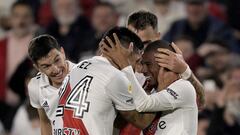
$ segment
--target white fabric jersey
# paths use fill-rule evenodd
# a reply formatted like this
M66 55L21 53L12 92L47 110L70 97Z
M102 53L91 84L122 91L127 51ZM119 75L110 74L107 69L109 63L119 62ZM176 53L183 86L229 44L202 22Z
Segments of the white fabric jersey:
M139 83L138 83L131 66L127 66L123 71L132 84L132 90L131 92L133 96L135 105L136 105L136 110L140 112L157 112L161 111L162 113L157 125L157 129L155 133L157 135L197 135L197 122L198 110L196 100L196 93L194 88L189 81L184 80L180 79L171 84L168 88L156 93L151 95L147 95Z
M42 108L45 110L46 114L50 121L51 121L54 119L55 115L55 111L58 104L59 98L59 94L58 96L59 90L59 89L50 85L49 78L44 74L39 72L36 77L32 78L29 83L28 85L28 89L30 100L31 105L35 108L39 109ZM74 64L69 61L68 62L68 63L70 71L74 66L76 64Z
M113 123L117 113L116 110L126 111L135 110L135 106L131 95L128 91L130 84L129 80L126 77L122 72L111 65L109 61L105 58L100 56L96 56L88 60L85 60L81 62L73 69L68 78L64 82L63 88L60 95L59 106L57 110L56 116L56 120L54 126L54 135L70 134L79 135L112 135L113 131Z

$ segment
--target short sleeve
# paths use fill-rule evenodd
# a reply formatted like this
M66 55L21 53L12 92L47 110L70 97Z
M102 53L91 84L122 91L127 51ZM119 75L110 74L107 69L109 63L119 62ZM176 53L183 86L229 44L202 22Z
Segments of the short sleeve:
M35 108L41 108L41 105L39 99L39 89L38 85L39 86L35 79L36 78L32 78L29 83L28 86L28 91L30 100L30 104Z
M124 111L135 110L135 105L133 101L133 99L132 95L127 91L131 89L131 85L127 78L122 74L118 74L120 75L116 75L110 79L110 81L106 87L108 96L110 97L116 108L118 110Z

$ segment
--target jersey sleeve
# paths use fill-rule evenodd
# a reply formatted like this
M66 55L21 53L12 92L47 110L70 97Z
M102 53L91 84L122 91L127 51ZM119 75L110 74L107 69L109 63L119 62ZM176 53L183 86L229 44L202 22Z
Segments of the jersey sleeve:
M124 74L120 74L122 75L117 75L111 78L110 81L106 87L108 96L110 97L115 106L117 110L124 111L136 110L135 109L135 104L134 104L132 95L127 91L130 89L131 89L131 87L130 83L126 77L125 78Z
M194 95L194 89L191 85L191 84L186 82L182 84L183 83L174 82L175 84L169 86L168 88L161 91L153 94L151 95L147 95L144 90L138 82L134 74L133 70L131 66L124 68L123 70L132 85L132 93L131 93L134 99L134 102L136 106L136 110L140 112L146 112L170 110L180 107L181 107L187 103ZM191 102L195 102L192 99Z
M38 86L39 88L38 82L35 81L37 80L33 80L36 78L32 78L29 83L28 86L28 91L30 100L30 104L35 108L41 108L41 105L39 99L39 90Z

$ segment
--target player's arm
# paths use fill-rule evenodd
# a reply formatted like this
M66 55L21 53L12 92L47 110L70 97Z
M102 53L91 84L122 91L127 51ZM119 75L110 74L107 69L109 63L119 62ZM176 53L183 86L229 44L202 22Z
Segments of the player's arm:
M166 49L158 49L160 53L156 54L156 60L159 64L159 65L179 74L183 76L187 76L189 78L184 78L187 79L191 82L195 89L197 94L198 104L199 109L200 108L204 108L203 107L205 103L205 95L203 86L200 82L191 71L191 69L189 73L184 71L189 71L189 70L186 70L188 66L184 60L183 59L181 50L173 43L172 42L171 46L175 49L176 53L174 53ZM107 37L108 42L111 47L110 47L105 43L102 40L100 43L100 48L101 52L111 58L119 67L121 69L129 65L128 57L132 49L130 45L129 49L127 49L121 46L121 44L116 34L113 34L115 40L115 44L108 38Z
M159 111L172 110L176 108L182 107L186 105L190 106L188 107L194 107L195 97L197 96L192 93L195 93L193 86L188 82L183 85L179 83L167 88L162 90L159 92L149 95L147 95L143 88L141 86L138 82L134 74L133 70L131 66L128 66L122 70L126 75L132 85L132 89L131 93L134 99L134 102L136 106L136 110L140 112L155 112Z
M52 130L51 123L46 114L44 110L45 109L40 108L39 110L38 108L38 112L40 120L41 131L41 135L52 135Z
M127 121L131 123L137 127L141 129L144 129L148 127L152 122L156 115L155 113L140 113L135 110L131 111L119 111L119 112L123 118L127 120Z
M39 94L39 83L37 79L36 78L32 78L34 79L31 79L28 85L28 91L29 95L30 103L34 108L38 109L38 112L40 120L41 131L41 135L50 135L52 134L51 125L50 121L49 120L46 115L46 114L39 101L40 100L39 97L40 97Z
M140 113L135 110L135 106L134 101L132 95L127 91L129 90L130 91L131 89L131 85L129 81L124 74L125 73L120 72L112 77L111 77L110 81L106 87L106 93L112 101L116 109L120 113L122 117L136 126L142 129L146 128L147 126L151 124L151 123L155 117L155 114L153 113Z
M176 52L176 53L170 51L166 49L160 48L158 50L159 53L157 53L155 54L155 58L158 63L161 67L167 68L172 71L178 73L182 78L183 79L190 81L192 85L193 85L195 89L197 94L197 98L198 106L200 109L204 107L205 101L205 97L204 88L202 84L201 83L192 72L187 64L183 59L181 50L173 43L172 42L172 46Z

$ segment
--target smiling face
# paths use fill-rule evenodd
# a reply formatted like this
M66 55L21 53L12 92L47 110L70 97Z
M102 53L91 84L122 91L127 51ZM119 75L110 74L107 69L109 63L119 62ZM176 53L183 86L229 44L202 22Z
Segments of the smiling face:
M34 66L41 72L45 74L49 77L49 81L51 82L53 86L58 86L62 84L62 82L67 74L68 72L68 67L67 63L65 59L65 55L63 50L61 47L61 50L53 49L44 57L38 60Z
M158 85L158 80L157 82L160 67L155 60L154 53L153 51L147 51L149 52L144 52L142 60L142 64L143 66L142 71L145 77L147 77L149 81L149 85L154 88L156 88Z

